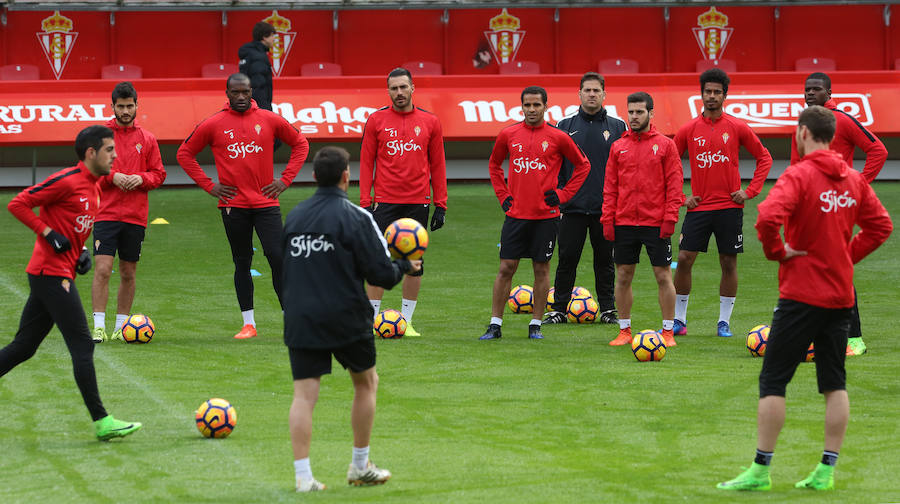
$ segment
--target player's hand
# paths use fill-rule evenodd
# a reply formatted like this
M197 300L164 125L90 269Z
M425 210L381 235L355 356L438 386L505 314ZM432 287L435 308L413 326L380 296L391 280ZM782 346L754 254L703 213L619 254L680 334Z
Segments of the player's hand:
M664 222L660 227L660 239L666 239L672 236L674 232L675 226L675 222L668 222Z
M237 188L233 186L228 186L216 183L213 187L209 192L212 195L224 203L228 203L228 200L234 198L237 194Z
M544 200L547 205L551 207L555 207L559 206L560 202L559 196L555 190L550 189L544 192Z
M131 190L135 189L141 185L142 185L143 181L142 176L135 174L127 175L128 179L125 183L125 190Z
M77 274L83 275L87 273L91 270L93 264L91 255L88 249L85 247L82 251L76 264L75 270Z
M780 260L783 262L799 256L806 256L808 252L793 249L790 245L786 243L784 247L785 249L785 256Z
M422 261L423 260L419 259L418 260L414 260L408 261L410 266L410 267L407 271L408 275L410 273L414 273L420 271L422 267Z
M273 199L277 199L279 195L287 189L287 185L279 179L275 179L273 182L261 188L263 195L268 198Z
M62 253L71 249L71 245L68 239L61 234L51 229L43 236L53 249L55 253Z
M512 206L513 202L513 200L512 196L508 196L503 202L501 206L504 212L508 212Z
M750 199L747 194L744 190L738 190L730 194L732 201L738 204L742 204L746 200Z
M606 241L615 242L615 233L614 224L602 224L602 232L603 236Z
M445 223L445 219L446 209L436 206L434 213L431 220L430 226L430 230L434 231L441 228Z
M115 186L124 191L127 191L127 183L129 176L118 172L113 174L112 181Z
M687 198L686 199L684 205L685 206L686 206L688 210L692 210L698 206L701 200L702 199L698 196L691 196Z

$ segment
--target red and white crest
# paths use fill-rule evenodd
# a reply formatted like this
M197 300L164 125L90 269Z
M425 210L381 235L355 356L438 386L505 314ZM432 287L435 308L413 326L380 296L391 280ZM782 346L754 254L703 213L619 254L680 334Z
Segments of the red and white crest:
M36 33L40 45L50 65L56 79L59 80L64 69L78 35L78 32L74 32L74 23L70 18L63 16L58 10L52 15L42 20L41 25L42 31Z
M658 144L654 144L652 147L653 154L656 155L659 149L659 148Z
M417 137L420 134L421 130L420 125L419 127L418 125L414 127L414 132Z
M289 54L293 44L297 37L297 32L291 31L292 25L291 20L278 14L277 10L273 10L271 15L261 21L272 24L276 31L275 42L271 51L272 55L273 70L274 76L280 76L285 66Z
M549 143L547 140L545 140L541 142L542 150L544 153L547 149L549 145Z
M256 124L254 127L255 132L259 135L261 131L261 126L260 124Z
M135 148L139 154L142 150L142 144L138 143L135 146Z
M691 28L705 60L716 60L721 58L727 44L730 40L734 29L727 26L728 24L728 16L718 10L713 6L707 11L698 16L698 27Z
M727 143L727 142L729 138L729 134L727 132L723 132L722 135L723 143Z
M513 16L508 13L507 8L503 8L500 14L490 19L489 24L490 30L484 32L486 38L489 44L495 60L501 64L513 61L522 43L526 32L520 29L520 21L518 17Z

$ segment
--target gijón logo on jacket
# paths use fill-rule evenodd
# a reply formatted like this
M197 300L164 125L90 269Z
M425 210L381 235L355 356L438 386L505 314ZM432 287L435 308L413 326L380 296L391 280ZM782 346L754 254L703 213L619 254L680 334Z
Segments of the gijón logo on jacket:
M326 235L322 234L317 235L300 234L291 237L290 241L292 257L300 257L307 258L314 253L326 253L334 250L334 245Z

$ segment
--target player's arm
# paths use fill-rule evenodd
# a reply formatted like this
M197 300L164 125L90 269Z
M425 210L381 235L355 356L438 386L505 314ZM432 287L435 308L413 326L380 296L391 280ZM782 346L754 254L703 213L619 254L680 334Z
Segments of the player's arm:
M491 182L498 200L503 207L508 199L512 200L512 195L506 182L503 170L502 165L508 154L508 135L504 129L498 135L495 141L489 161L489 171ZM504 211L508 211L508 207L504 207Z
M185 172L199 187L208 192L211 192L215 184L210 177L205 174L202 168L196 159L196 155L205 147L209 144L210 140L206 121L196 125L195 129L191 134L182 144L179 148L176 155L177 162Z
M605 228L615 226L615 215L617 206L618 192L618 159L617 146L618 140L611 145L606 167L604 183L603 200L600 221Z
M19 220L38 235L44 237L57 254L71 249L71 244L68 239L59 232L62 230L54 230L42 220L39 216L34 213L33 208L44 206L67 196L67 188L65 183L45 181L40 184L25 189L12 199L8 205L8 210Z
M860 227L860 231L851 239L849 246L851 260L856 264L886 241L894 228L888 213L876 195L874 191L868 184L863 184L859 210L857 216L856 224Z
M290 186L293 181L307 159L309 151L309 142L296 128L278 115L276 136L291 147L291 155L280 179L285 186Z
M689 153L690 142L689 142L692 131L691 124L693 123L688 123L679 128L673 140L675 143L679 159L681 159L686 152ZM701 196L693 194L685 198L685 202L684 205L690 210L695 208L701 203ZM693 177L692 179L692 191L693 189Z
M364 128L361 144L360 159L360 206L364 208L370 208L373 201L372 194L372 188L374 180L374 175L375 163L377 156L377 128L370 116Z
M798 151L797 146L796 135L792 133L791 140L791 148L790 165L796 164L801 158Z
M667 235L666 238L674 232L674 227L678 220L680 207L683 205L685 198L683 192L683 186L684 180L681 159L674 144L670 144L663 158L663 171L665 180L666 200L663 221L661 228L661 233Z
M749 126L744 124L741 128L741 144L753 155L756 160L756 167L752 179L745 192L747 198L753 198L761 192L763 185L772 166L773 162L772 156Z
M445 217L447 206L447 188L446 165L442 128L440 121L435 117L434 124L428 148L429 152L429 156L430 179L433 196L433 201L436 208L432 216L430 228L433 231L443 227L445 221Z
M557 188L562 189L566 184L569 179L570 179L574 169L574 165L569 160L564 158L558 176ZM572 118L564 118L557 123L557 128L567 132L569 131L569 126L573 120Z
M561 151L565 159L569 160L573 165L573 172L571 177L562 189L558 191L560 203L565 203L573 197L581 187L590 171L591 166L589 161L582 151L568 135L558 135L561 140Z
M157 140L153 137L148 143L149 150L145 166L147 170L133 175L135 177L140 177L140 179L135 181L135 188L145 191L149 191L160 187L166 178L167 174L163 165Z
M804 188L789 170L780 177L764 201L757 206L758 216L755 226L757 230L758 238L762 244L764 253L769 260L780 261L785 258L786 250L780 234L780 230L788 216L793 212L797 205L798 199Z
M873 134L864 127L854 118L848 115L853 124L846 128L850 135L851 140L853 144L861 148L866 153L866 159L862 174L868 183L873 182L880 172L887 159L888 153L883 143Z
M404 273L412 270L411 262L404 260L391 261L386 242L379 230L372 216L368 213L359 220L359 231L353 234L353 244L354 258L357 270L362 272L367 284L388 289L392 288L402 280Z

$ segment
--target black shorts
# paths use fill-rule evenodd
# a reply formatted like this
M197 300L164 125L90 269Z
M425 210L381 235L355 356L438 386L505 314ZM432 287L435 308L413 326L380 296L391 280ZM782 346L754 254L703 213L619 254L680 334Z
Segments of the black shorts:
M660 227L648 226L615 226L615 241L613 253L613 259L616 264L638 264L642 244L646 249L651 265L659 267L671 265L672 256L671 238L660 239Z
M838 309L820 308L796 301L785 299L779 299L772 323L759 381L760 398L771 395L784 397L787 385L792 378L798 365L805 360L810 343L814 344L815 361L818 389L820 393L836 390L846 390L846 374L844 365L850 321L850 308Z
M685 217L679 239L679 249L687 251L707 252L710 235L715 234L719 254L735 254L743 252L743 236L742 232L743 214L743 208L728 208L717 210L688 212Z
M337 349L323 349L295 348L289 347L289 355L293 379L297 380L318 377L332 372L332 355L344 368L356 373L364 371L376 365L376 351L374 343L374 337L367 337Z
M506 216L501 233L501 243L499 255L501 259L513 259L530 258L535 262L549 262L552 258L559 227L559 218L537 220L519 219Z
M116 221L99 221L94 223L93 232L94 241L93 254L115 256L118 250L120 260L132 262L137 262L141 256L142 244L145 237L145 227L140 225Z
M391 223L401 218L413 218L427 229L427 225L429 216L429 204L379 203L376 203L373 213L373 217L382 234ZM421 276L424 272L424 258L423 260L423 268L416 272L408 274L410 276Z

